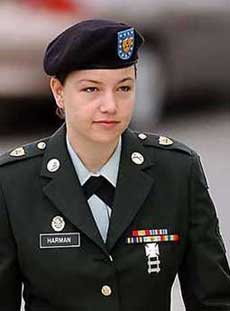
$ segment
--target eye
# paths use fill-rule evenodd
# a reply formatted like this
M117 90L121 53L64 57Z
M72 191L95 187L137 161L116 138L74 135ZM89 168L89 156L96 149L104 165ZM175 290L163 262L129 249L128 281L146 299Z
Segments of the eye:
M121 86L121 88L120 86L118 90L123 92L127 92L131 90L131 87L129 86Z
M95 87L87 87L81 90L84 92L89 93L97 92L95 91L99 90Z

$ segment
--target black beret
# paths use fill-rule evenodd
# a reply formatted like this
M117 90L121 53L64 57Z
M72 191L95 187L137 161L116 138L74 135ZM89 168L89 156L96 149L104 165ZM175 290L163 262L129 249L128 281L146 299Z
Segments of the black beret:
M45 53L44 62L44 69L47 74L57 76L64 73L69 73L75 70L82 69L103 69L121 68L129 66L137 62L138 56L138 51L144 40L141 34L136 31L131 25L124 24L124 23L107 20L92 19L83 21L72 26L56 37L48 46Z

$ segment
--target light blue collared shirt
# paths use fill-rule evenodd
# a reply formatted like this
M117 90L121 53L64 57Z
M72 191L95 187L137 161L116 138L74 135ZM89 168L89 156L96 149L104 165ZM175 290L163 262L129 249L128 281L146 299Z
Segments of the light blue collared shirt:
M89 171L85 166L71 145L67 136L66 137L67 149L69 153L81 185L82 185L92 176L102 176L106 178L114 187L116 187L118 175L119 166L121 151L121 136L117 146L113 154L109 160L105 164L102 168L95 173ZM112 211L110 207L103 202L98 196L94 194L88 199L88 203L97 226L104 242L106 241L109 226L109 222L111 215Z

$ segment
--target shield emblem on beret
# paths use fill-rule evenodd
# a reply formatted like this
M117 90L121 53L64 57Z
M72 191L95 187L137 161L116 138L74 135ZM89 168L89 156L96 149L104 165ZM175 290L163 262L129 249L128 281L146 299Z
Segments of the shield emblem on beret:
M134 28L130 28L123 31L118 32L118 56L123 60L128 60L132 55L134 48Z

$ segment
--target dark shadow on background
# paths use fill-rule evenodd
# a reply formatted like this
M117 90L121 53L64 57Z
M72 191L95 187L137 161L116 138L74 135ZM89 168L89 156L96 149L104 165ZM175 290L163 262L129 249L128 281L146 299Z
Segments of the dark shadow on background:
M50 98L37 98L35 99L6 99L1 100L0 111L0 136L5 135L20 135L34 133L42 133L47 132L48 134L53 132L56 128L60 126L62 122L56 115L56 109L54 101Z

